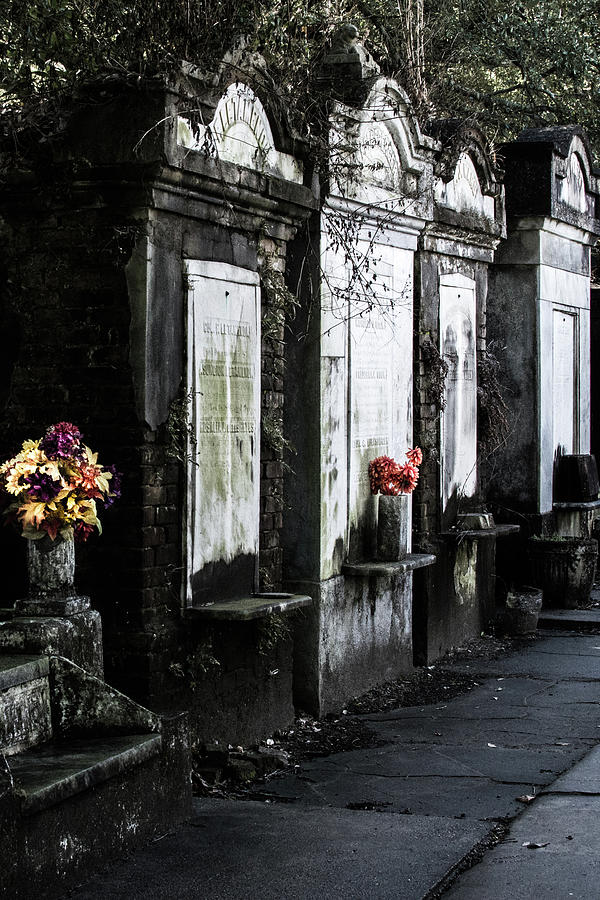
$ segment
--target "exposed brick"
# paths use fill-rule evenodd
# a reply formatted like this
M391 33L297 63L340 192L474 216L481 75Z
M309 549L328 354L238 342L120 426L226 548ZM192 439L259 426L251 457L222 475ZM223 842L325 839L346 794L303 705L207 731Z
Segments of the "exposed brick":
M272 461L265 464L265 477L268 479L278 479L283 477L283 466L282 462L276 461Z

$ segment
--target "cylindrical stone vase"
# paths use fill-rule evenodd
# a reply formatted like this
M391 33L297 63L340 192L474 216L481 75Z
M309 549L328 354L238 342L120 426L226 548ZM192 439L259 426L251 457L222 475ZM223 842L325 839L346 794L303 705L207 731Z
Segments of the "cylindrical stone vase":
M33 617L43 616L70 616L87 610L90 606L89 598L77 594L74 587L75 565L75 549L73 541L53 541L47 537L37 540L27 540L27 563L29 588L27 597L16 601L15 608L21 614Z
M377 556L379 560L389 562L398 561L406 557L408 553L410 532L410 517L409 494L387 495L379 495L377 534Z
M57 598L74 593L75 559L75 549L73 541L53 541L49 538L43 538L39 540L29 540L27 550L27 561L30 599L49 598Z

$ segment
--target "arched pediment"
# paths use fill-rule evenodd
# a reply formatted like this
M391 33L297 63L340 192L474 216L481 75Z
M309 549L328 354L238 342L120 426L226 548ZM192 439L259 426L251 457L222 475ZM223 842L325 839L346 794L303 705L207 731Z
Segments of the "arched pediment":
M177 135L178 144L192 151L201 152L208 156L243 167L273 174L297 183L302 183L302 171L298 162L292 157L277 150L268 116L260 99L248 85L237 81L229 86L218 102L212 120L209 124L193 124L190 118L178 116Z
M403 171L419 174L423 172L430 151L435 143L431 138L423 135L406 94L399 85L387 78L379 78L372 87L362 110L364 119L384 123L393 140Z
M586 179L581 160L577 152L571 152L568 158L566 166L566 174L561 180L559 190L559 200L580 212L584 213L588 213L588 200L586 190Z
M439 177L436 184L435 193L435 201L460 213L474 213L494 219L495 213L495 207L494 196L484 195L476 165L468 152L462 152L458 158L453 176L448 182Z
M357 158L360 169L360 177L364 180L386 188L392 191L397 190L400 182L400 159L397 148L389 131L383 123L375 122L362 123L359 128L357 154Z
M396 209L409 204L415 213L431 203L432 195L430 177L433 168L431 158L435 142L421 133L407 97L394 82L384 78L378 78L371 87L364 103L357 107L339 104L334 108L330 140L330 170L333 193L369 205L372 209L381 204L392 203Z
M533 144L544 145L552 147L554 179L552 194L552 203L558 203L562 209L554 211L560 217L565 216L569 220L574 217L577 221L582 215L587 219L596 220L596 206L600 192L598 173L594 168L592 150L587 136L581 126L567 125L523 130L514 145L518 151L522 145Z

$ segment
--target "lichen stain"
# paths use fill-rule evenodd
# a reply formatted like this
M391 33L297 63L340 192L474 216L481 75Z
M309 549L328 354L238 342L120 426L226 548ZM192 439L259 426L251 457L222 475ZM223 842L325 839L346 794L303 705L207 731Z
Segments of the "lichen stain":
M476 542L465 541L457 547L456 559L454 569L454 588L456 597L459 605L463 605L466 603L472 603L476 597L477 548Z

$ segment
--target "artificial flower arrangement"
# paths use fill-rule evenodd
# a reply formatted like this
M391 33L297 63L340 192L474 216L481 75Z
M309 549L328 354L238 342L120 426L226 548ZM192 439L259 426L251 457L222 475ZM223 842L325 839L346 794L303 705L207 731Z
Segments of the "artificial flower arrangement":
M407 451L406 456L409 461L401 465L388 456L381 456L374 459L369 463L368 470L371 492L375 494L390 495L409 494L414 490L417 484L419 475L419 467L424 459L420 448L416 447Z
M42 439L25 441L17 455L0 466L0 505L8 519L21 527L23 538L37 540L47 537L54 541L86 541L96 528L100 534L102 530L97 507L107 508L120 497L121 477L114 466L102 467L97 462L98 455L83 443L82 435L76 426L67 422L61 422L49 427Z

